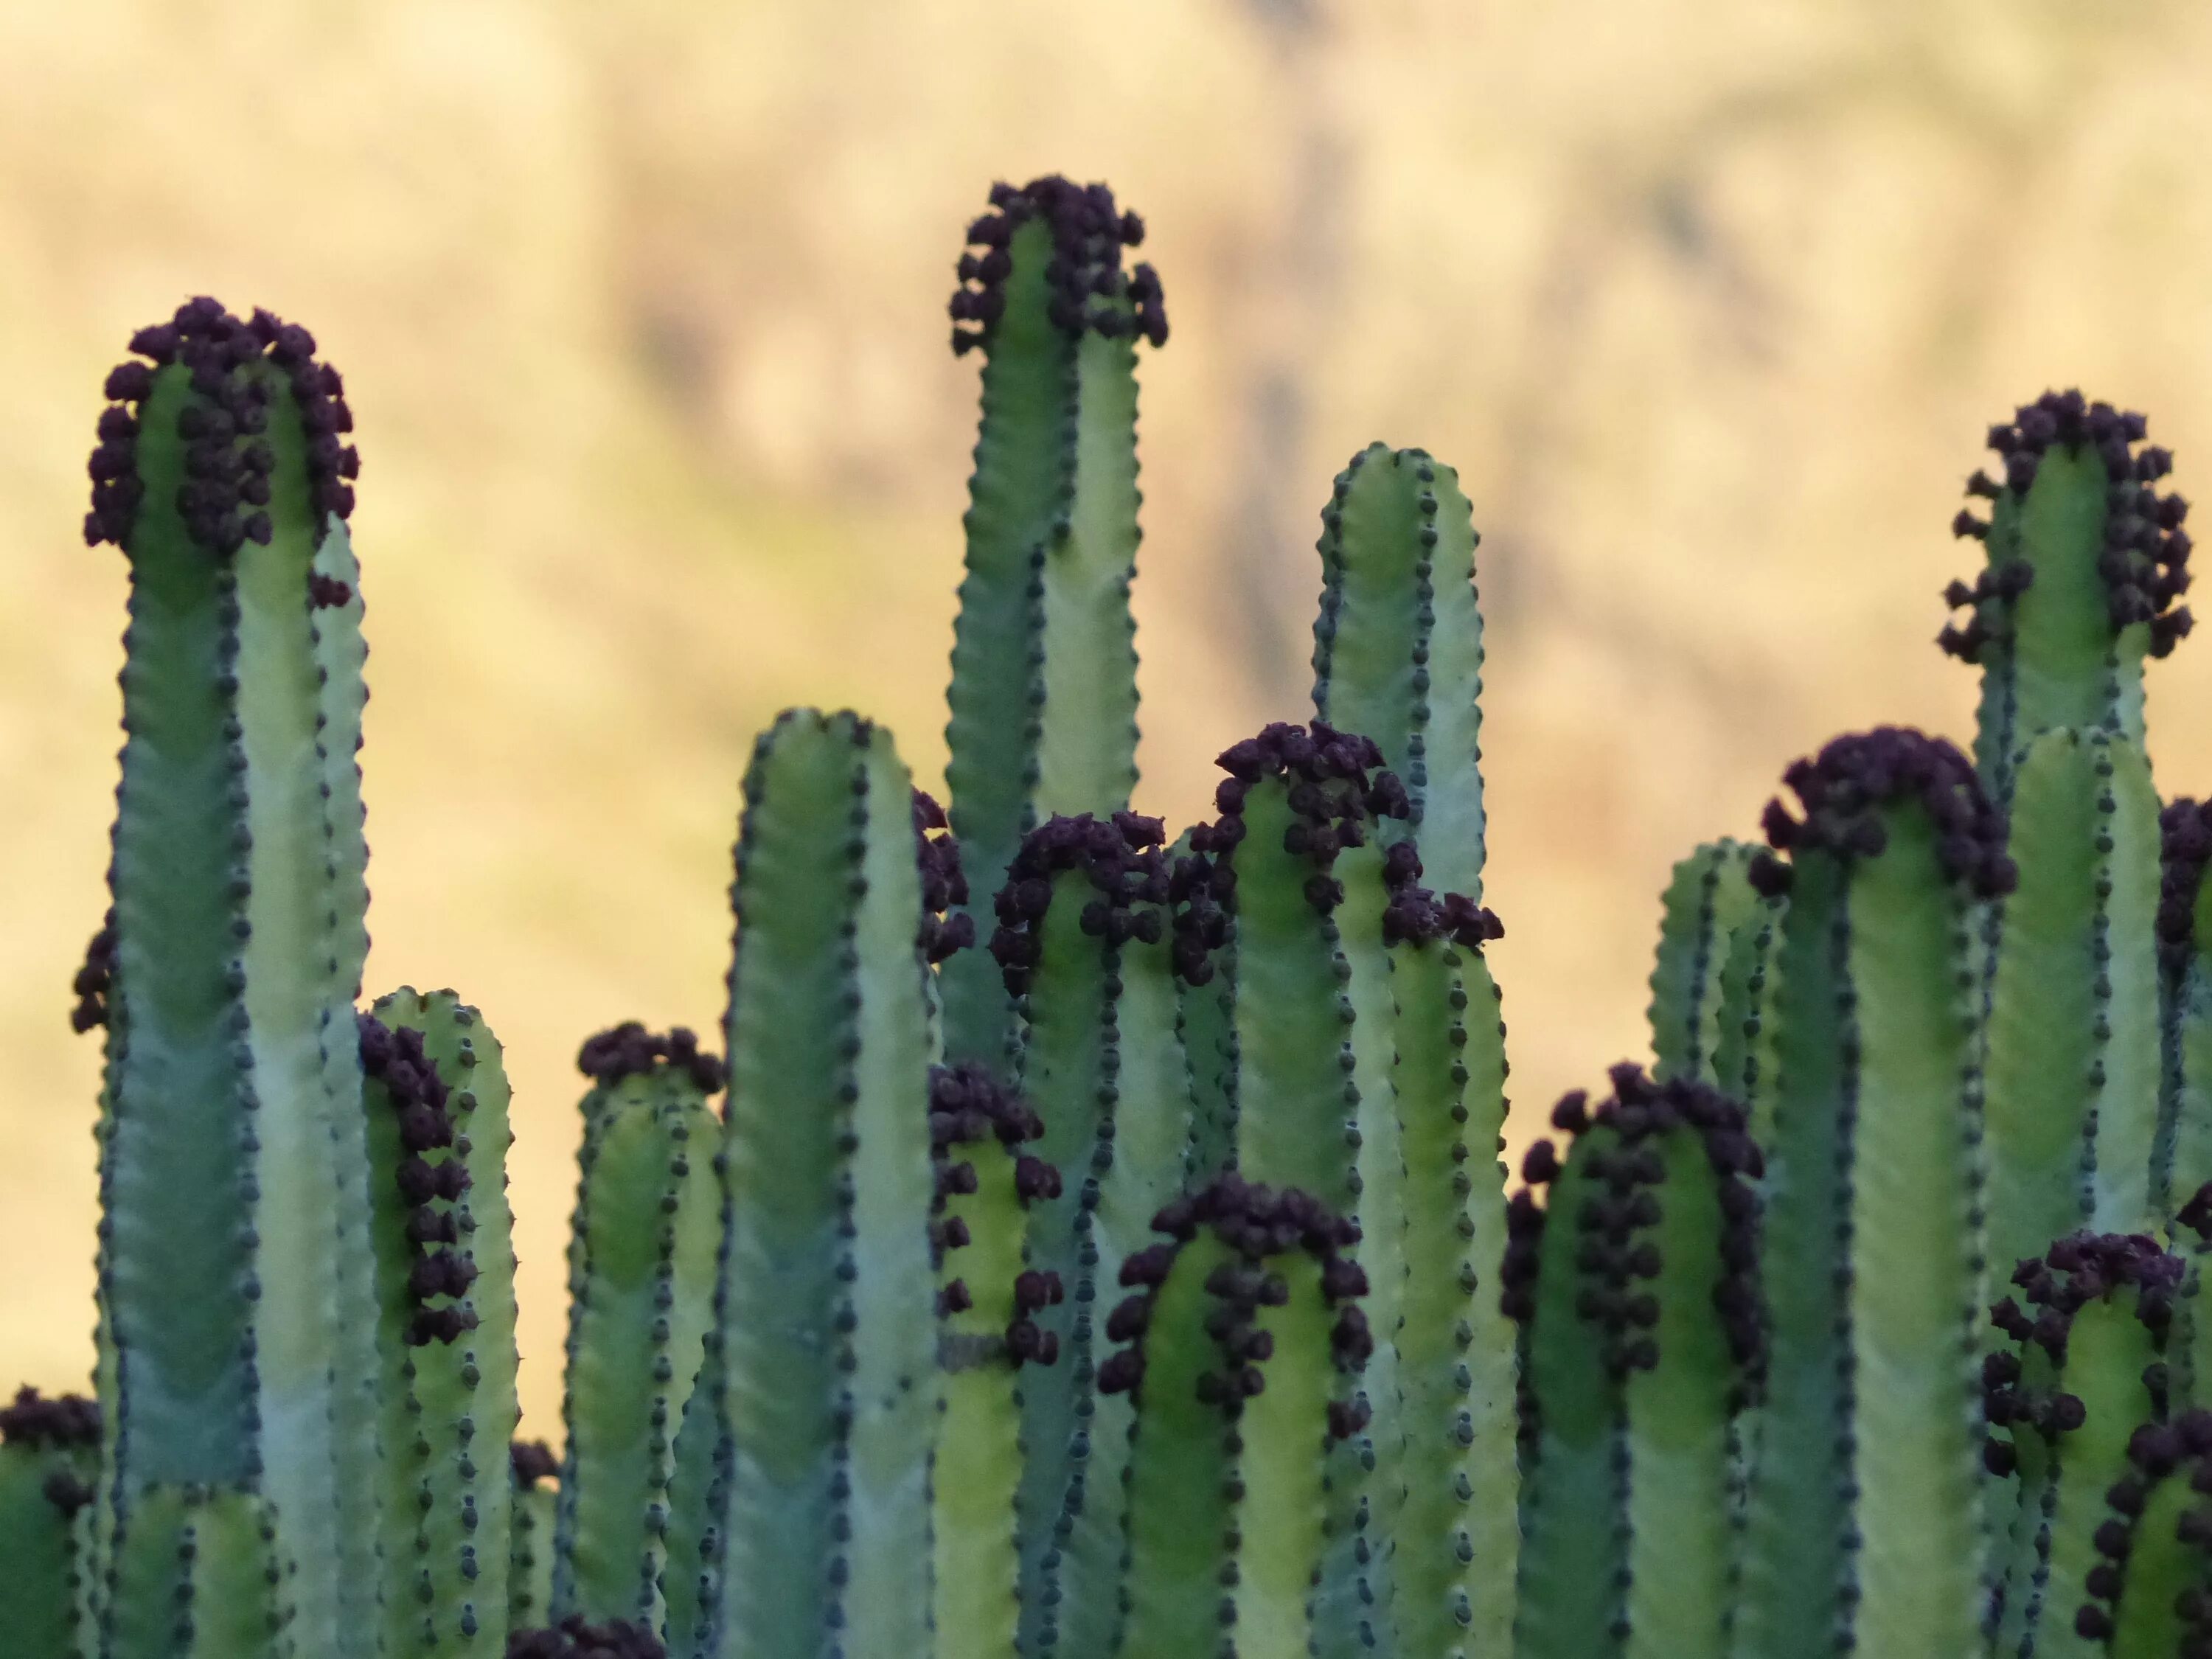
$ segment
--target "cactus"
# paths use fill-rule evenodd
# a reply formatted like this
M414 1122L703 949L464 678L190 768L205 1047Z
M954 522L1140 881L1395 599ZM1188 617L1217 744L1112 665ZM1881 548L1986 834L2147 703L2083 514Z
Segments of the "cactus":
M2200 941L2212 812L2155 795L2143 746L2142 663L2187 633L2185 509L2140 417L2054 392L1997 428L1984 572L1944 643L1984 670L1975 755L1896 727L1838 739L1789 769L1760 850L1723 838L1692 852L1661 899L1649 1070L1623 1062L1605 1102L1562 1101L1510 1201L1498 1165L1508 1072L1484 878L1474 515L1451 469L1417 449L1362 451L1324 510L1313 716L1231 746L1210 819L1182 832L1133 810L1134 344L1165 337L1158 276L1121 262L1142 230L1101 185L1000 186L962 261L955 349L983 348L983 403L950 706L950 816L915 789L886 731L856 714L787 714L759 743L744 783L724 1058L631 1020L587 1041L561 1455L517 1439L507 1085L489 1026L453 993L395 992L359 1012L368 888L357 762L365 653L342 387L300 330L192 301L110 378L86 530L131 563L112 903L72 981L71 1024L104 1036L94 1396L0 1410L0 1625L28 1659L1839 1659L1842 1655L2185 1656L2211 1643L2212 956Z

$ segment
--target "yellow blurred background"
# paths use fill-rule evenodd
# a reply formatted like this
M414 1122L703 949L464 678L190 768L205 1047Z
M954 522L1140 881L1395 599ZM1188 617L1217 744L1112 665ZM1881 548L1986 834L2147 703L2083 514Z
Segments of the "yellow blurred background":
M622 1016L713 1029L720 1014L737 781L753 732L785 702L851 703L892 722L923 781L935 781L975 382L945 341L952 259L990 181L1055 170L1109 181L1149 220L1175 337L1144 362L1143 805L1182 821L1202 807L1221 746L1305 705L1317 515L1333 472L1370 438L1425 446L1459 468L1483 531L1491 884L1523 1129L1557 1092L1644 1048L1644 980L1667 866L1701 837L1748 832L1783 764L1838 729L1893 720L1965 732L1973 681L1933 649L1942 583L1974 562L1944 532L1987 422L2051 384L2146 408L2187 489L2212 459L2212 9L2174 0L1149 0L681 3L677 0L0 0L0 1377L80 1386L90 1358L96 1042L68 1033L66 985L104 906L125 567L77 538L98 382L132 328L201 290L307 322L347 376L366 464L356 521L373 644L367 759L375 944L368 983L459 987L503 1036L516 1083L526 1403L533 1431L554 1433L579 1040ZM2153 670L2153 750L2169 793L2212 787L2212 641Z

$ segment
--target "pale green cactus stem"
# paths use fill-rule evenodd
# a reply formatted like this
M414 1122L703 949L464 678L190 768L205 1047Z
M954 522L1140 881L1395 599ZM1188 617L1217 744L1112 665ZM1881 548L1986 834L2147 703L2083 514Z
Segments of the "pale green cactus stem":
M556 1615L629 1621L658 1635L664 1626L678 1432L701 1369L714 1304L724 1206L716 1165L722 1124L707 1103L725 1084L722 1066L683 1028L657 1037L633 1021L586 1042L578 1064L594 1082L585 1109L592 1149L579 1192L573 1231L579 1291L571 1301L565 1406L568 1447L562 1471L553 1606ZM696 1560L678 1569L696 1577Z
M99 1408L93 1401L73 1395L47 1401L26 1388L0 1413L0 1626L19 1659L89 1659L95 1632L89 1627L94 1516L94 1484L98 1474Z
M1762 897L1731 933L1721 972L1719 1024L1713 1063L1716 1085L1745 1104L1753 1138L1763 1146L1771 1142L1776 1088L1776 1022L1771 1012L1778 992L1777 950L1781 938L1787 897Z
M972 224L952 306L954 349L982 349L981 422L966 521L967 559L953 653L947 733L951 817L978 903L996 893L1023 835L1051 814L1109 813L1126 807L1136 780L1136 663L1129 596L1138 541L1135 348L1139 338L1161 345L1168 331L1158 279L1147 264L1122 273L1122 250L1142 240L1142 222L1117 210L1110 191L1051 177L992 191L992 211ZM1010 1004L991 963L974 952L951 959L945 970L945 1048L951 1057L1000 1063L1012 1030Z
M1030 1266L1025 1243L1033 1208L1061 1198L1059 1170L1032 1154L1045 1127L1030 1105L973 1062L933 1071L928 1109L940 1206L931 1235L939 1261L939 1357L946 1405L936 1443L938 1477L933 1483L936 1653L942 1659L1006 1659L1015 1652L1021 1608L1021 1559L1016 1528L1031 1523L1021 1504L1024 1378L1064 1364L1059 1334L1042 1327L1039 1316L1066 1302L1066 1286L1058 1273Z
M1939 641L1948 653L1984 666L1975 760L1994 798L2008 804L2017 768L2037 738L2053 728L2107 732L2140 745L2144 740L2142 673L2145 655L2166 656L2191 624L2188 610L2174 604L2186 583L2185 502L2155 488L2172 466L2165 449L2139 447L2147 431L2144 418L2069 392L2048 392L1989 431L2003 476L1976 472L1967 489L1994 504L1988 521L1962 509L1953 524L1955 533L1984 541L1989 566L1972 583L1954 582L1944 596L1953 608L1970 612L1964 626L1947 625Z
M2212 1414L2191 1409L2170 1425L2144 1425L2127 1442L2124 1470L2106 1492L2107 1516L2094 1537L2100 1561L2087 1577L2086 1595L2077 1607L2054 1607L2053 1614L2075 1639L2065 1651L2111 1655L2115 1659L2175 1659L2201 1651L2212 1633L2212 1513L2203 1495L2212 1487Z
M357 670L336 617L327 635L317 613L350 603L314 565L330 522L350 510L355 456L337 435L351 427L336 374L314 362L313 339L262 312L245 324L199 299L131 343L149 363L125 364L109 377L87 538L118 543L130 556L132 596L123 679L125 738L112 868L116 933L102 1182L108 1225L101 1263L112 1503L122 1511L147 1484L260 1486L283 1523L301 1641L325 1652L358 1651L360 1629L341 1625L342 1589L374 1514L357 1475L371 1401L334 1358L370 1313L360 1273L338 1265L341 1229L362 1222L350 1194L365 1183L349 1023L362 940L357 795L343 787L358 684L327 684Z
M1776 802L1766 813L1769 838L1792 854L1790 867L1764 859L1753 872L1762 890L1790 890L1779 959L1779 1087L1766 1177L1765 1294L1772 1312L1767 1395L1759 1417L1734 1650L1764 1659L1834 1651L1966 1653L1979 1639L1984 1598L1979 1417L1972 1364L1984 1274L1980 1254L1978 994L1968 937L1980 904L2011 883L2001 819L1959 751L1917 732L1887 728L1838 740L1785 775L1808 814L1802 823Z
M518 1419L512 1222L505 1189L509 1102L499 1044L476 1012L452 994L403 988L381 999L359 1024L368 1143L375 1178L369 1190L379 1305L377 1396L381 1402L384 1654L445 1659L501 1653L510 1593L512 1474L507 1454Z
M1984 1361L1985 1410L1993 1434L1988 1457L1992 1471L2018 1477L1992 1492L2000 1520L2000 1618L1994 1652L2008 1659L2082 1655L2095 1650L2069 1624L2100 1558L2095 1535L2106 1519L2106 1491L2126 1469L2130 1438L2140 1425L2164 1419L2168 1405L2166 1340L2185 1264L2144 1237L2081 1233L2054 1242L2046 1255L2022 1262L2012 1282L2016 1291L1992 1309L1996 1327L2008 1340Z
M246 1491L154 1482L137 1491L121 1511L116 1539L115 1580L100 1649L103 1659L288 1659L298 1652L296 1623L285 1596L293 1576L281 1570L276 1530L267 1499Z
M1759 1155L1739 1105L1700 1080L1678 1078L1657 1084L1626 1064L1613 1072L1613 1096L1594 1109L1577 1093L1554 1109L1553 1127L1574 1135L1564 1164L1549 1141L1532 1150L1524 1170L1533 1185L1551 1184L1554 1200L1548 1216L1523 1203L1507 1261L1507 1298L1530 1326L1523 1517L1523 1608L1516 1652L1528 1659L1618 1654L1692 1659L1723 1651L1732 1608L1738 1415L1761 1384L1766 1340L1757 1270Z
M1455 1659L1504 1652L1510 1642L1519 1542L1516 1512L1516 1339L1497 1282L1506 1245L1502 1151L1506 1066L1498 989L1480 952L1480 941L1425 936L1422 929L1395 943L1390 951L1395 1044L1394 1088L1404 1135L1407 1279L1396 1346L1406 1441L1405 1491L1395 1559L1397 1647L1401 1652Z
M1987 1034L1988 1251L1992 1270L2001 1277L2059 1237L2085 1225L2106 1233L2144 1231L2154 1224L2153 1170L2160 1107L2158 968L2154 927L2159 884L2159 804L2141 747L2127 738L2060 727L2036 737L2014 773L2008 849L2019 872L2017 889L2006 899L1995 961Z
M930 1449L939 1407L934 1275L925 1242L934 1192L927 1105L931 1034L917 934L923 916L912 823L912 783L886 732L853 714L787 714L762 740L748 773L734 890L738 925L726 1036L731 1086L726 1143L729 1223L723 1244L721 1339L731 1453L715 1651L725 1659L813 1659L834 1641L849 1659L908 1659L932 1648Z
M509 1454L512 1484L507 1623L509 1630L540 1629L551 1622L557 1504L558 1460L543 1441L514 1442Z
M1654 1075L1662 1079L1693 1079L1734 1087L1719 1068L1723 1043L1724 972L1735 934L1760 904L1747 874L1753 849L1741 842L1724 839L1702 847L1676 865L1662 898L1661 935L1650 984L1650 1020L1656 1061Z
M1407 787L1412 809L1402 826L1386 829L1383 837L1417 836L1432 886L1480 899L1486 826L1480 739L1484 642L1474 571L1478 535L1455 472L1420 450L1393 450L1377 442L1357 455L1335 483L1320 541L1324 584L1315 634L1315 713L1325 723L1371 738Z
M1361 1409L1341 1396L1372 1345L1367 1320L1352 1299L1364 1291L1366 1276L1340 1254L1353 1230L1308 1194L1251 1186L1231 1176L1163 1209L1156 1226L1172 1239L1127 1258L1119 1278L1134 1293L1114 1311L1116 1335L1133 1343L1099 1368L1101 1390L1138 1393L1127 1525L1129 1559L1125 1620L1110 1652L1125 1659L1200 1659L1231 1649L1243 1659L1308 1659L1319 1640L1316 1597L1325 1535L1327 1447L1358 1430Z
M1025 838L994 906L1000 921L990 944L1020 1014L1019 1080L1043 1122L1036 1155L1065 1174L1062 1194L1030 1204L1026 1235L1028 1267L1056 1276L1066 1295L1030 1316L1065 1356L1055 1366L1025 1370L1019 1379L1023 1469L1018 1508L1022 1546L1022 1647L1024 1653L1100 1653L1117 1621L1130 1406L1127 1396L1099 1395L1092 1386L1105 1341L1101 1328L1121 1261L1147 1243L1151 1218L1182 1188L1192 1129L1191 1076L1182 1039L1179 963L1209 971L1200 951L1170 921L1170 876L1159 821L1123 813L1104 822L1087 817L1050 819Z

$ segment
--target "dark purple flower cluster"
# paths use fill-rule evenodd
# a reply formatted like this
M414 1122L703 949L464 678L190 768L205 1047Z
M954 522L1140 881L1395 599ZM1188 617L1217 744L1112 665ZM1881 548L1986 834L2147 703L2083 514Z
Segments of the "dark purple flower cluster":
M1199 1192L1173 1200L1155 1216L1152 1227L1173 1241L1135 1252L1122 1263L1119 1283L1136 1292L1115 1306L1106 1323L1108 1339L1127 1344L1098 1367L1097 1386L1102 1393L1139 1392L1146 1370L1144 1344L1161 1287L1166 1284L1182 1248L1207 1228L1239 1258L1215 1267L1203 1287L1218 1304L1204 1323L1218 1350L1221 1367L1201 1373L1196 1384L1199 1400L1236 1418L1245 1401L1265 1391L1261 1365L1273 1355L1273 1338L1256 1322L1259 1308L1284 1305L1290 1293L1286 1279L1266 1267L1270 1259L1303 1249L1320 1262L1322 1291L1337 1313L1330 1341L1339 1370L1352 1373L1364 1365L1374 1349L1371 1330L1355 1299L1367 1292L1368 1282L1359 1265L1340 1253L1359 1242L1358 1227L1302 1190L1249 1183L1228 1173ZM1337 1439L1347 1438L1364 1426L1368 1413L1364 1402L1331 1401L1328 1431Z
M1428 943L1444 939L1478 954L1486 944L1504 937L1504 926L1494 913L1462 894L1438 895L1418 884L1423 867L1414 842L1407 840L1391 844L1384 856L1384 882L1390 896L1382 919L1384 944Z
M113 907L109 907L101 926L89 939L84 961L72 981L71 990L78 1000L70 1015L71 1030L81 1034L108 1024L119 939Z
M1776 852L1824 851L1838 857L1876 857L1887 844L1881 809L1901 801L1917 800L1938 828L1940 862L1948 878L1966 883L1978 897L1997 897L2014 890L2018 869L2006 851L2007 827L2003 816L1985 793L1972 763L1953 744L1910 728L1887 726L1832 739L1815 757L1798 759L1784 773L1784 781L1798 796L1805 817L1796 818L1778 797L1766 805L1761 826ZM1764 850L1753 859L1749 873L1755 889L1770 897L1789 890L1790 868Z
M1577 1311L1605 1331L1607 1369L1617 1378L1657 1364L1658 1299L1637 1282L1658 1280L1664 1267L1657 1244L1645 1235L1661 1220L1665 1166L1657 1142L1671 1133L1697 1135L1716 1177L1723 1226L1719 1247L1723 1271L1712 1297L1747 1391L1755 1389L1765 1373L1766 1319L1759 1282L1759 1202L1753 1183L1763 1172L1763 1161L1740 1104L1704 1082L1680 1079L1656 1083L1633 1064L1612 1068L1613 1096L1593 1108L1582 1091L1565 1095L1553 1111L1553 1127L1575 1139L1581 1171L1604 1188L1582 1205L1575 1265L1582 1280ZM1534 1192L1557 1181L1564 1168L1556 1145L1543 1139L1523 1158L1524 1188L1508 1206L1509 1240L1502 1269L1504 1311L1524 1324L1537 1316L1536 1291L1548 1215Z
M1159 942L1172 889L1161 819L1119 811L1104 821L1089 814L1053 817L1024 837L993 905L997 921L988 948L1000 966L1010 996L1025 994L1042 957L1043 928L1059 874L1079 871L1094 891L1080 915L1083 933L1116 948L1133 939L1150 945Z
M687 1027L677 1026L664 1035L652 1033L639 1021L627 1021L592 1036L581 1045L577 1061L579 1071L602 1087L612 1087L631 1076L647 1073L663 1063L685 1073L697 1087L708 1095L719 1092L726 1084L726 1068L720 1059L700 1048L697 1035Z
M1140 245L1145 228L1136 213L1120 211L1111 191L1101 183L1081 187L1056 174L1036 179L1020 189L1002 182L991 189L992 210L972 222L957 270L961 283L950 304L955 354L988 343L1005 309L1014 233L1034 218L1049 226L1054 249L1044 276L1051 292L1048 318L1062 333L1079 337L1086 329L1110 338L1127 335L1164 346L1169 333L1161 283L1151 264L1140 263L1125 276L1121 269L1121 249ZM1126 299L1129 310L1113 302Z
M1283 850L1312 863L1315 872L1305 884L1305 896L1324 915L1343 902L1344 889L1330 872L1340 851L1364 845L1379 819L1409 817L1411 803L1401 779L1383 768L1383 756L1373 741L1316 720L1309 727L1277 721L1220 754L1216 763L1230 775L1216 789L1217 822L1194 830L1190 842L1194 853L1209 857L1212 894L1219 903L1231 903L1236 879L1228 860L1248 832L1243 811L1251 789L1267 779L1282 779L1288 786L1288 801L1294 820L1284 832ZM1394 891L1412 885L1419 872L1419 860L1402 857L1385 871Z
M976 1192L977 1174L973 1163L954 1157L961 1148L996 1141L1015 1157L1015 1193L1024 1207L1037 1199L1058 1199L1063 1191L1060 1173L1052 1164L1015 1149L1043 1135L1043 1123L1027 1101L973 1061L933 1068L930 1079L929 1127L937 1182L933 1210L942 1212L949 1196ZM1014 1286L1015 1315L1005 1334L1006 1355L1013 1364L1054 1364L1059 1356L1059 1337L1037 1327L1031 1316L1043 1308L1063 1302L1066 1288L1056 1272L1024 1271ZM972 1241L964 1222L956 1215L933 1224L933 1238L939 1252L963 1247ZM966 1282L954 1278L939 1291L939 1314L964 1311L974 1304Z
M666 1649L647 1629L620 1620L594 1625L573 1613L554 1627L514 1632L508 1636L505 1659L666 1659Z
M82 1449L97 1446L100 1434L100 1414L96 1402L82 1395L68 1395L48 1399L28 1386L21 1389L9 1406L0 1407L0 1444L35 1449Z
M918 788L913 793L913 817L921 891L922 915L916 944L929 963L939 963L975 942L974 918L963 911L969 896L958 842L951 834L945 810L933 797Z
M514 1481L520 1489L528 1490L558 1478L560 1462L543 1440L512 1442L510 1450L511 1468Z
M2002 460L2002 479L1978 471L1968 481L1968 493L1990 500L2008 490L2016 500L2027 495L2045 455L2055 447L2097 450L2109 478L2104 542L2096 562L2106 588L2110 622L2115 631L2137 623L2149 623L2151 654L2164 658L2192 627L2191 612L2175 603L2191 583L2186 567L2191 540L2181 526L2189 509L2185 499L2154 487L2172 470L2171 453L2154 445L2137 449L2148 433L2146 418L2069 391L2046 392L1989 431L1989 444ZM1947 625L1937 641L1945 651L1972 663L1994 634L1982 606L1992 599L2009 605L2033 583L2033 568L2001 550L2000 560L1970 585L1954 581L1944 593L1952 608L1974 607L1965 626ZM1957 536L1986 539L1990 524L1963 508L1952 523Z
M2195 908L2208 866L2212 866L2212 808L2185 797L2165 805L2160 812L2161 848L2161 884L2156 925L2162 962L2169 971L2179 972L2193 950Z
M412 1310L405 1338L410 1346L453 1342L479 1322L474 1310L459 1303L477 1275L477 1266L459 1249L459 1220L453 1208L471 1186L465 1162L453 1152L457 1129L448 1107L449 1091L424 1050L422 1033L410 1028L391 1028L369 1013L358 1016L361 1061L366 1076L381 1085L398 1118L404 1157L394 1175L398 1191L410 1208L405 1234L416 1252L406 1287ZM445 1155L434 1164L427 1155L434 1151Z
M2084 1576L2084 1589L2092 1599L2077 1612L2074 1629L2085 1639L2102 1643L2115 1635L2117 1606L2126 1581L2126 1564L2154 1486L2185 1472L2191 1491L2199 1496L2212 1497L2212 1413L2191 1408L2170 1423L2144 1425L2134 1431L2127 1450L2130 1468L2106 1494L2113 1516L2098 1527L2091 1540L2102 1559ZM2172 1608L2188 1627L2176 1652L2185 1656L2212 1651L2212 1589L2206 1588L2201 1565L2197 1579L2178 1595ZM2212 1508L2199 1504L2183 1512L2177 1527L2177 1540L2212 1559Z
M276 453L265 438L281 381L289 383L305 439L311 502L318 514L350 515L359 464L358 451L339 441L354 425L337 371L316 361L313 336L261 309L242 322L210 297L198 297L179 307L170 322L141 329L130 347L143 362L125 362L109 373L104 391L112 402L98 420L98 443L89 459L93 502L83 527L87 544L127 544L143 493L137 453L144 409L159 371L173 366L190 374L191 392L178 415L177 435L185 441L185 473L173 503L194 542L219 557L234 555L247 539L266 544L273 533L268 509Z

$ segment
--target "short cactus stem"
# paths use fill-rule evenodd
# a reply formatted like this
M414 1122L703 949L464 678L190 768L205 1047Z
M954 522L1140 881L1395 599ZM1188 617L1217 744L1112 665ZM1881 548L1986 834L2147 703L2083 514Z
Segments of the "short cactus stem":
M26 1388L0 1413L0 1629L25 1659L73 1659L93 1650L96 1632L91 1629L94 1498L100 1425L98 1406L78 1395L47 1400Z
M1168 329L1158 278L1148 264L1122 270L1123 249L1141 242L1144 225L1102 185L1080 187L1056 176L993 188L991 210L971 226L952 305L954 350L982 349L981 423L967 516L967 561L953 653L947 733L951 817L978 896L995 895L1023 835L1053 813L1104 815L1126 807L1136 780L1136 662L1129 595L1138 540L1135 343L1164 344ZM973 954L952 959L945 976L947 1051L955 1058L1000 1063L1012 1034L1012 1009L993 965Z
M99 1650L107 1659L287 1659L293 1650L280 1588L283 1579L276 1525L266 1499L238 1489L156 1483L138 1492L122 1512L115 1542L113 1579Z
M1729 1089L1735 1085L1720 1073L1720 1059L1726 1036L1723 1025L1724 972L1736 930L1756 912L1759 901L1748 876L1753 848L1725 839L1700 848L1676 865L1663 897L1661 936L1651 981L1650 1024L1657 1078L1695 1078Z
M2098 1561L2086 1579L2079 1607L2053 1609L2054 1624L2071 1614L2069 1652L2109 1654L2116 1659L2162 1659L2194 1653L2212 1639L2212 1512L2203 1496L2212 1489L2212 1414L2191 1409L2169 1425L2143 1425L2129 1438L2123 1471L2106 1492L2106 1514L2093 1537Z
M546 1626L551 1618L559 1461L543 1441L516 1441L511 1446L512 1510L507 1629L516 1632Z

